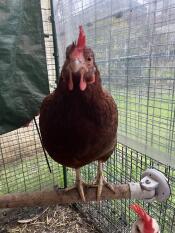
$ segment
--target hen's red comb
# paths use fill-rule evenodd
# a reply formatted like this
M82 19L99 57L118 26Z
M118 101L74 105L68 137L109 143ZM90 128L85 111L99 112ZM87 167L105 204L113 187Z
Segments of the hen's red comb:
M86 45L86 36L82 26L80 24L79 29L79 35L77 43L77 47L80 49L83 49Z
M146 212L145 210L141 208L138 204L133 204L129 207L143 220L144 223L145 233L151 233L153 232L152 219Z

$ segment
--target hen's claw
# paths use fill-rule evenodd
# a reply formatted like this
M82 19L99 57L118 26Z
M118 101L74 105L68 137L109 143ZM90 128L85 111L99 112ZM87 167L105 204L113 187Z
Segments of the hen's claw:
M112 184L108 183L104 178L102 174L99 178L99 182L97 181L98 182L97 193L97 201L101 200L100 199L103 187L104 186L105 186L111 190L111 191L115 193L115 189L113 188Z
M84 193L84 187L86 184L80 179L81 180L76 180L76 182L74 186L66 188L65 191L69 191L73 189L77 189L78 192L83 202L85 202L86 201Z
M87 201L86 200L84 192L84 187L86 186L90 186L84 182L81 178L80 171L80 169L76 169L76 178L75 185L74 185L71 187L66 188L66 189L64 190L69 191L73 189L77 189L78 192L83 202Z
M97 201L101 200L100 199L103 187L104 186L105 186L110 189L114 194L115 192L115 190L112 184L108 183L105 179L103 175L102 161L101 163L99 160L98 165L98 169L97 176L96 180L94 184L98 185L97 186Z

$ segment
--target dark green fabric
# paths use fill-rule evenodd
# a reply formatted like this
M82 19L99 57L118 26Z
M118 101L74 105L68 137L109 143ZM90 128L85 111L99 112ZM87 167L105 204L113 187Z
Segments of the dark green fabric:
M0 3L0 134L2 134L18 128L22 126L29 121L36 115L38 114L41 103L45 95L49 94L49 89L47 73L47 68L45 54L42 21L40 4L40 0L2 0Z

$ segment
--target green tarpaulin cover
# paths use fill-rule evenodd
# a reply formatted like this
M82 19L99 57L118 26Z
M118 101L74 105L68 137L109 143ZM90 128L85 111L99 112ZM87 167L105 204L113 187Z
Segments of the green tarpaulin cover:
M40 1L38 0L0 0L0 134L2 134L18 128L22 126L29 121L36 115L38 114L41 103L45 95L49 94L46 59L45 54L43 32L41 12Z

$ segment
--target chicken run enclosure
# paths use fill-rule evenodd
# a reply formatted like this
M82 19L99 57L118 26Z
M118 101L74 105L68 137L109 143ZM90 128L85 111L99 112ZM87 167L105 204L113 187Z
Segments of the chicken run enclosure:
M165 174L169 181L171 188L171 197L164 203L154 202L148 203L140 201L149 214L157 220L161 229L161 233L175 233L175 227L175 0L50 0L42 0L36 15L27 7L35 7L37 1L33 0L29 4L22 0L9 0L11 11L5 11L6 1L0 1L0 17L3 22L7 12L13 13L19 5L21 12L26 7L26 12L43 21L36 26L40 28L40 36L45 43L45 55L50 92L54 90L65 58L65 48L76 39L79 25L83 25L87 38L87 44L94 50L95 58L101 74L103 86L112 94L118 106L119 114L118 142L113 154L105 164L104 170L107 180L114 183L126 183L130 181L140 181L141 174L148 168L155 168ZM51 171L49 171L44 150L41 144L38 123L38 116L28 125L0 135L0 195L17 192L35 191L56 185L63 188L73 184L75 175L73 170L59 165L47 156ZM89 218L99 231L112 233L116 232L129 233L132 224L136 218L128 206L134 201L128 200L112 200L110 201L92 202L85 204L74 204L78 211ZM81 172L85 181L90 182L96 175L96 162L82 168ZM30 54L30 45L29 41L24 42L26 54ZM31 33L35 33L35 27L30 28L30 22L28 29ZM0 74L3 70L4 63L0 61ZM0 53L4 52L4 47L0 44ZM15 72L15 65L11 72ZM30 55L25 59L31 59ZM23 92L19 91L19 95Z

